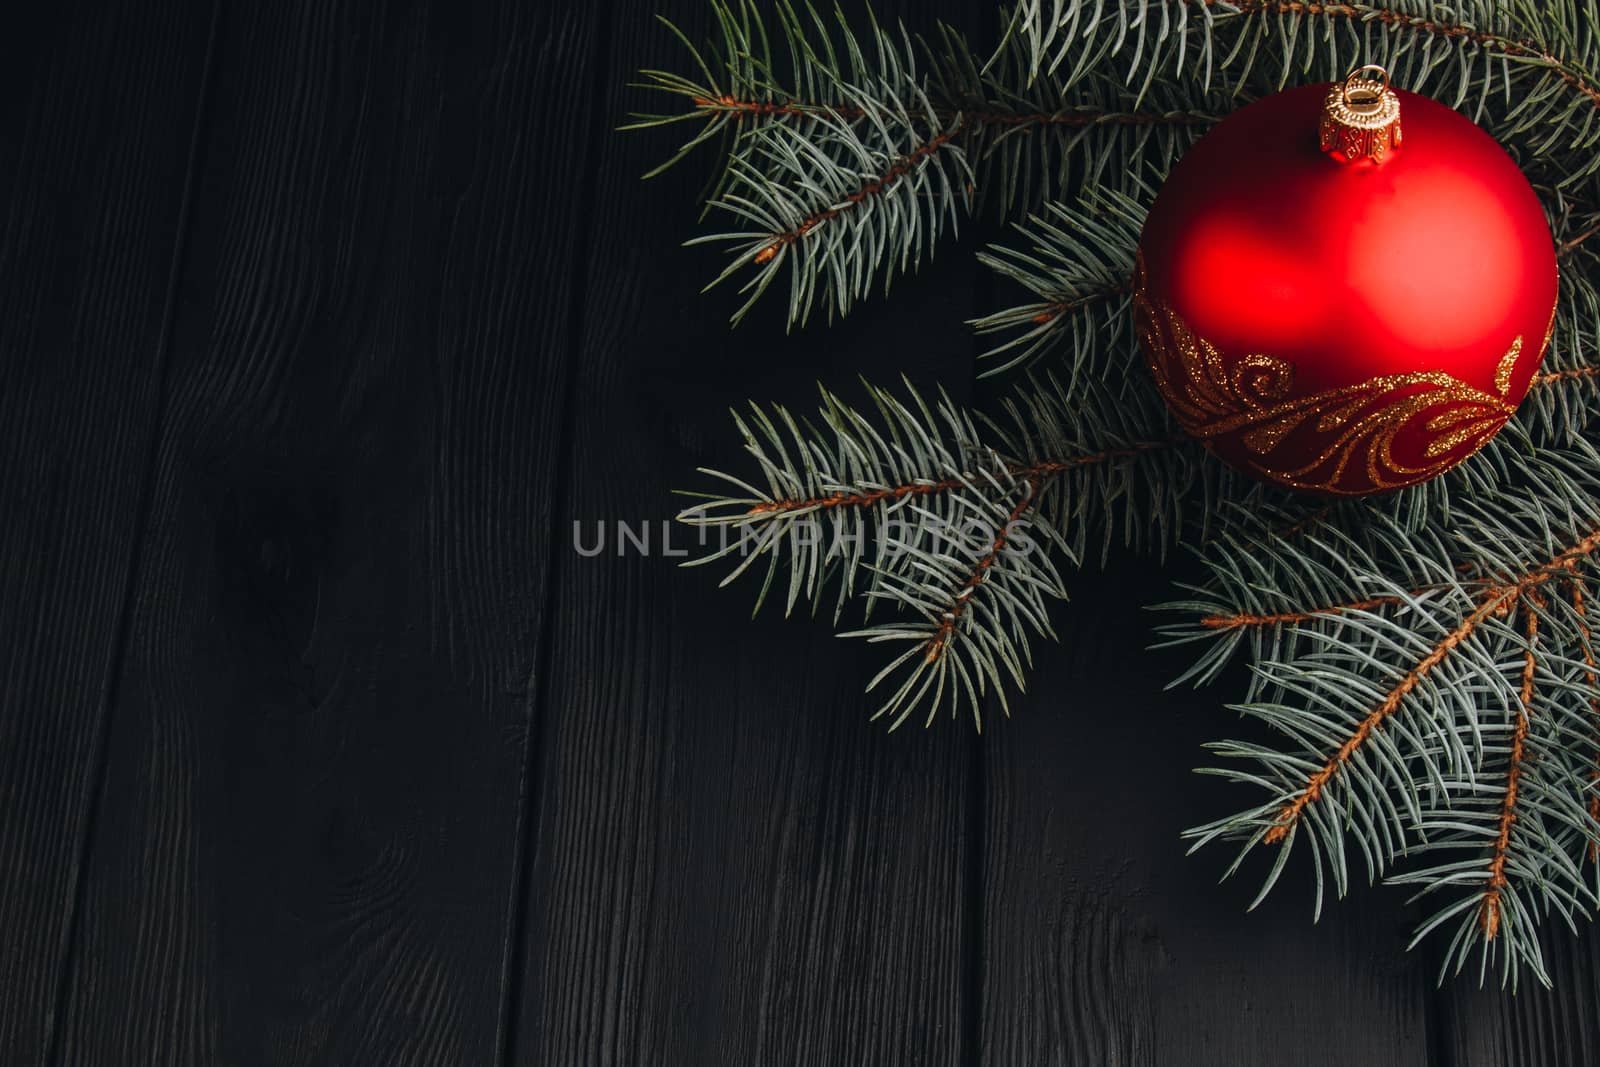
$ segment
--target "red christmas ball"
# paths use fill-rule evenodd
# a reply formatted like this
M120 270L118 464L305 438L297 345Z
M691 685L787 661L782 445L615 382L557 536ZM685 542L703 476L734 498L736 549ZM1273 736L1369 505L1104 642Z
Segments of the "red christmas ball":
M1218 456L1256 476L1294 489L1351 496L1393 490L1432 478L1470 456L1509 420L1538 371L1551 329L1557 291L1556 253L1539 201L1518 167L1494 140L1469 120L1431 99L1353 77L1343 84L1305 86L1270 96L1229 116L1188 150L1160 192L1143 228L1134 293L1139 332L1156 384L1179 422Z

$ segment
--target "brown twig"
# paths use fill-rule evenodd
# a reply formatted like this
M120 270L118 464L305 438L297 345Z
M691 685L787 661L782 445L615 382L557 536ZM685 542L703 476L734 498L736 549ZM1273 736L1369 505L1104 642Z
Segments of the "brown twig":
M1482 603L1461 624L1436 645L1432 651L1393 688L1377 708L1367 715L1334 755L1318 771L1314 772L1293 800L1282 807L1274 824L1267 832L1264 839L1269 844L1285 838L1307 806L1319 798L1322 790L1365 741L1372 731L1397 709L1405 697L1440 663L1487 618L1501 609L1510 593L1503 593Z
M1059 126L1081 128L1098 125L1121 126L1203 126L1215 124L1216 118L1204 114L1189 112L1144 112L1110 111L1089 108L1047 112L1017 112L944 106L932 108L933 114L942 126L960 119L974 126ZM767 101L743 99L724 94L715 98L696 96L690 99L697 109L710 113L731 114L740 121L745 117L798 117L832 115L851 121L865 116L865 110L857 106L796 101Z
M1533 380L1530 387L1541 386L1552 384L1558 381L1584 379L1600 376L1600 367L1583 367L1560 371L1550 372L1536 376Z
M931 495L960 488L968 483L962 479L946 479L934 482L913 483L862 493L836 493L825 497L791 498L761 502L751 506L747 514L759 514L872 506L884 501L909 496ZM1007 467L1007 474L1020 481L1042 481L1064 472L1168 447L1175 442L1168 440L1145 442L1062 461L1051 461Z
M1468 40L1511 57L1535 60L1554 71L1563 82L1600 107L1600 92L1568 64L1529 41L1510 38L1486 31L1410 16L1394 11L1341 3L1324 3L1313 0L1197 0L1201 5L1209 8L1226 1L1245 15L1260 13L1305 14L1360 21L1363 25L1376 24L1418 31L1442 38Z
M1207 115L1189 112L1111 112L1089 109L1056 112L1023 112L1019 113L987 110L960 110L960 114L976 125L1013 126L1061 126L1081 128L1099 125L1128 126L1213 126L1218 119Z
M747 515L809 510L827 510L852 507L869 507L883 501L907 496L930 495L961 487L964 483L958 479L946 479L939 482L914 483L857 494L836 493L825 497L791 498L760 502L750 507Z
M1560 244L1557 249L1558 258L1564 258L1590 238L1600 231L1600 222L1576 236Z
M934 155L957 135L961 128L959 124L928 140L900 159L882 175L867 182L836 205L815 213L790 230L773 235L769 243L756 252L753 258L755 264L763 264L773 259L784 246L795 243L818 226L850 210L862 202L890 187L912 171L921 161Z
M1012 528L1033 504L1036 489L1035 482L1028 478L1024 483L1024 492L1004 523L999 529L989 549L977 563L967 580L958 588L951 605L932 637L926 642L924 660L930 664L938 660L947 648L955 627L976 589L982 582L1008 541Z
M1030 321L1039 324L1045 324L1083 308L1098 304L1129 292L1131 288L1131 276L1113 284L1097 289L1074 298L1049 302L1038 312L1030 317Z
M1025 491L998 532L988 551L977 563L969 577L957 591L950 609L926 644L925 662L930 664L938 660L947 648L957 623L971 599L974 590L979 586L1005 546L1013 528L1035 502L1041 481L1057 474L1094 462L1101 462L1115 455L1131 455L1167 444L1167 442L1140 445L1069 461L1056 461L1036 464L1014 473L1023 483Z
M922 159L933 153L958 134L976 126L1054 126L1085 127L1093 125L1210 125L1214 120L1208 116L1189 113L1075 111L1018 113L994 110L945 107L935 111L938 120L949 128L896 163L884 176L868 182L841 203L810 216L792 229L776 235L753 255L757 266L774 260L783 248L801 239L812 230L895 183ZM1509 57L1534 60L1553 72L1565 84L1600 108L1600 91L1568 63L1529 41L1388 10L1316 0L1226 0L1243 15L1266 13L1323 16L1399 28L1447 39L1466 40ZM734 113L735 118L832 114L853 121L866 114L862 108L850 105L825 105L795 101L749 100L727 95L691 98L696 107L709 113ZM1600 224L1560 245L1558 255L1565 256L1600 229ZM1207 9L1224 0L1191 0Z
M932 155L954 138L984 125L1018 127L1031 125L1081 128L1096 125L1146 126L1161 125L1210 125L1214 119L1193 113L1111 112L1096 110L1077 110L1052 113L1018 113L990 110L969 110L947 107L933 111L945 131L929 139L891 166L882 176L867 182L839 203L813 214L791 229L775 235L752 256L756 266L772 261L784 247L800 240L812 230L895 184L924 159ZM795 101L748 100L725 94L717 97L692 96L691 100L698 109L708 113L733 114L736 120L752 117L833 115L852 121L867 114L863 108L848 105L814 104Z
M845 119L861 118L865 113L863 109L854 106L813 104L794 101L762 101L743 99L725 94L714 98L696 96L691 98L695 106L702 111L734 115L736 120L749 116L760 117L783 116L793 117L832 114Z
M1200 618L1200 625L1209 629L1233 629L1247 627L1296 624L1311 621L1316 618L1348 612L1370 610L1374 608L1402 604L1406 599L1396 595L1387 595L1341 604L1333 605L1309 611L1262 614L1241 613L1232 615L1207 615ZM1418 595L1426 590L1415 590L1412 595Z
M1488 618L1504 612L1521 596L1562 575L1572 573L1580 562L1600 548L1600 530L1596 530L1562 553L1514 581L1504 582L1487 588L1475 608L1390 690L1381 703L1368 714L1324 766L1309 776L1307 782L1291 801L1282 806L1274 823L1263 839L1270 843L1283 840L1298 821L1306 806L1318 799L1324 788L1377 728L1398 709L1406 697L1441 663Z
M1534 689L1536 662L1535 644L1537 639L1539 598L1535 595L1529 598L1532 603L1522 606L1527 642L1516 723L1514 731L1505 791L1489 868L1489 876L1480 907L1479 920L1486 939L1492 941L1497 935L1501 921L1501 895L1507 881L1504 871L1512 830L1517 819L1516 805Z

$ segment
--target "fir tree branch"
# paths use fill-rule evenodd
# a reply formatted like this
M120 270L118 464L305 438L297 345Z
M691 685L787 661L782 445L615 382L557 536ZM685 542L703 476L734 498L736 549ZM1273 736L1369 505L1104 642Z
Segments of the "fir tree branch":
M1321 768L1312 774L1297 795L1281 809L1278 820L1267 830L1264 839L1269 844L1283 840L1299 821L1307 806L1319 799L1325 786L1365 743L1373 731L1394 713L1417 686L1489 617L1504 613L1509 604L1559 575L1571 573L1580 561L1600 547L1600 528L1566 551L1514 581L1491 586L1481 598L1478 606L1441 640L1385 694L1384 699L1359 724Z
M1184 607L1194 621L1175 629L1180 640L1211 634L1235 645L1247 637L1255 646L1253 693L1241 711L1274 731L1274 743L1227 741L1209 747L1246 765L1225 764L1206 771L1269 791L1260 804L1189 831L1196 848L1222 837L1243 843L1230 873L1258 846L1277 846L1261 895L1275 885L1296 839L1309 845L1317 874L1319 910L1326 875L1342 896L1349 883L1350 850L1364 857L1369 874L1431 894L1462 890L1423 921L1418 940L1455 919L1445 969L1461 969L1470 950L1481 947L1485 969L1498 956L1503 982L1514 983L1523 968L1547 983L1537 932L1542 909L1567 919L1600 905L1600 888L1585 882L1579 864L1591 866L1600 825L1592 799L1600 763L1595 675L1585 659L1587 616L1553 592L1570 593L1600 567L1600 455L1585 447L1531 459L1519 447L1495 444L1483 453L1495 478L1420 525L1364 502L1313 536L1263 540L1259 533L1279 525L1270 510L1225 533L1208 557L1216 583ZM1417 869L1387 870L1400 859L1438 852L1460 857ZM1227 625L1236 618L1271 615L1262 625ZM1350 610L1307 610L1309 599ZM1537 641L1528 638L1528 614L1537 614ZM1529 654L1535 663L1534 683L1525 686ZM1514 661L1518 680L1501 677ZM1515 815L1502 842L1505 812Z
M954 141L955 129L924 136L917 112L926 113L926 97L873 115L870 137L864 137L849 123L826 115L805 133L780 125L746 157L735 158L726 189L711 206L738 218L753 229L697 237L688 243L731 243L734 255L713 286L753 265L756 269L742 288L748 297L733 317L738 321L791 260L789 322L804 322L817 303L826 304L830 316L844 313L879 281L886 287L896 274L911 269L930 253L945 228L954 226L966 211L973 180L966 156ZM876 103L862 97L861 107L874 110ZM857 253L868 254L876 261L869 267Z
M637 114L627 128L649 128L694 121L698 128L654 175L710 141L719 142L724 160L707 201L707 211L765 225L765 236L744 230L699 238L734 244L734 260L717 280L753 268L736 321L784 267L791 275L790 323L802 321L817 302L842 315L872 287L922 261L945 230L973 209L991 205L1002 216L1018 205L1032 207L1075 184L1120 186L1131 172L1124 163L1142 158L1160 172L1220 113L1219 100L1208 93L1158 92L1138 101L1110 74L1076 80L1070 91L1050 78L1024 84L1025 57L1014 38L987 64L979 64L961 34L942 26L931 40L889 31L870 21L862 34L840 16L832 21L782 0L765 14L748 0L713 0L721 40L689 49L696 76L645 70L643 85L676 96L688 106L682 113ZM884 220L879 225L850 227L815 254L787 258L784 253L855 214ZM930 181L921 178L934 155L955 161ZM919 226L917 200L936 202ZM882 195L909 186L912 196Z
M946 492L960 488L964 483L959 479L946 479L938 482L914 483L855 493L836 492L827 496L802 499L789 498L758 502L750 506L746 514L761 515L781 512L799 513L840 508L870 508L884 501L891 501L914 495L927 495Z
M1130 283L1125 281L1096 288L1072 297L1061 297L1048 301L1028 317L1028 321L1035 324L1045 324L1053 322L1060 318L1093 306L1099 305L1128 293L1130 289Z
M770 239L751 257L755 265L765 264L774 259L785 246L791 245L805 237L818 227L850 212L860 210L864 204L879 198L898 182L912 173L930 157L952 142L963 127L964 121L958 117L949 129L922 142L897 159L882 173L868 179L854 191L827 207L816 211L789 229L768 235Z
M1379 5L1320 2L1316 0L1179 0L1185 3L1198 3L1208 8L1225 7L1245 16L1264 14L1319 17L1378 25L1450 41L1466 41L1505 56L1534 61L1555 71L1564 83L1596 106L1600 106L1600 90L1596 90L1588 74L1567 61L1550 54L1535 42L1477 29L1469 25L1413 15Z
M1600 376L1600 367L1579 367L1564 370L1541 373L1533 379L1530 388L1541 387L1562 383L1589 379Z
M1016 8L1016 35L1024 42L1035 72L1069 79L1113 63L1129 84L1151 89L1187 79L1245 98L1299 83L1337 80L1365 62L1386 66L1394 84L1433 95L1486 124L1502 142L1520 139L1532 149L1524 165L1548 175L1555 187L1571 189L1588 185L1600 166L1593 150L1600 137L1593 115L1600 100L1595 70L1600 67L1600 47L1593 13L1584 0L1543 4L1506 0L1471 0L1448 9L1425 0L1359 4L1282 0L1172 0L1164 3L1089 4L1073 0L1025 0Z
M1517 817L1518 786L1523 770L1524 750L1533 702L1537 657L1538 613L1525 605L1522 612L1525 621L1527 646L1524 655L1524 665L1504 795L1498 822L1498 831L1492 850L1488 877L1480 905L1479 920L1486 941L1493 941L1498 934L1501 922L1501 897L1509 882L1505 870L1510 848L1510 840ZM1542 606L1537 594L1531 594L1528 601L1535 608Z
M712 494L679 516L685 522L738 535L697 562L732 561L730 581L764 559L767 576L757 606L782 571L789 574L788 608L806 599L815 607L833 587L836 620L853 597L891 610L895 617L846 635L909 645L873 682L873 688L897 674L878 713L897 726L915 712L966 708L976 719L984 692L1021 686L1029 654L1029 634L1050 635L1046 603L1065 595L1056 559L1077 563L1091 535L1108 536L1114 524L1110 502L1133 499L1132 487L1150 480L1165 487L1150 503L1159 513L1174 508L1207 472L1191 443L1175 437L1162 418L1143 422L1153 409L1128 409L1114 422L1102 397L1081 406L1056 383L1034 381L1000 420L977 420L944 401L934 410L912 391L907 401L869 388L879 418L871 419L824 391L820 426L796 418L780 407L738 419L749 450L766 477L765 489L735 475L708 472L738 491ZM1130 521L1125 535L1134 542L1173 536L1180 525L1174 515Z
M1026 516L1033 504L1037 489L1034 478L1023 478L1021 497L995 535L988 549L946 605L934 634L924 645L924 662L931 664L942 657L955 634L957 624L972 601L987 574L994 566L1007 545L1017 524Z
M686 123L692 147L720 137L727 166L709 203L741 230L700 239L726 242L751 300L787 271L791 322L824 303L832 316L920 262L944 235L978 209L1022 215L1010 244L985 251L985 263L1029 292L1024 302L974 323L994 340L988 371L1051 359L1049 375L1019 382L993 416L868 388L875 411L857 412L827 393L814 421L759 406L737 417L755 475L708 473L723 484L682 518L725 537L701 562L727 561L728 578L764 570L756 602L786 586L786 608L859 605L865 622L850 634L896 650L871 684L887 722L979 709L1023 687L1033 640L1050 634L1049 606L1066 593L1062 573L1121 540L1140 549L1197 546L1209 574L1162 633L1204 649L1181 681L1208 681L1241 649L1252 666L1241 714L1268 731L1269 740L1217 742L1215 774L1265 792L1254 806L1189 831L1196 847L1217 839L1273 849L1261 896L1274 886L1297 840L1313 859L1319 910L1328 880L1343 895L1353 869L1450 898L1422 921L1418 939L1449 926L1444 965L1460 970L1470 951L1547 981L1536 932L1551 914L1570 923L1600 906L1600 693L1584 584L1600 571L1600 459L1589 428L1600 409L1600 257L1593 242L1600 150L1597 19L1589 1L1472 0L1447 10L1425 0L1349 5L1300 0L1025 1L1022 28L985 65L948 29L925 41L870 24L865 32L780 2L768 15L744 0L717 0L721 43L692 53L698 75L645 74L687 109L646 124ZM1440 479L1401 493L1319 508L1238 479L1174 429L1145 371L1130 325L1128 281L1151 187L1201 129L1240 103L1293 82L1330 80L1369 60L1386 64L1396 84L1431 93L1485 125L1532 175L1556 233L1561 285L1551 344L1520 412L1488 447ZM1400 861L1443 855L1430 867Z
M910 645L869 682L869 691L898 676L873 718L888 718L891 730L899 727L919 706L928 708L924 725L929 725L942 707L949 706L952 716L964 704L980 731L982 697L992 689L1005 711L1008 684L1021 689L1031 658L1029 631L1051 637L1047 601L1065 598L1061 577L1049 557L1029 559L1046 546L1020 541L1023 524L1048 537L1034 514L1038 489L1032 481L993 484L998 495L994 505L971 509L972 524L964 523L949 534L953 547L948 551L915 559L909 568L886 572L881 586L870 594L899 608L902 618L840 635ZM1007 512L999 511L1007 497L1016 499Z
M722 142L725 161L707 207L749 221L754 213L770 217L766 240L746 247L748 232L714 234L705 239L736 242L738 266L757 269L746 290L753 301L770 283L781 252L851 207L909 176L899 171L947 143L962 159L961 197L924 187L917 193L941 199L927 226L896 225L852 231L817 255L791 259L790 321L801 321L817 299L842 314L871 287L926 256L949 222L985 203L1030 209L1076 186L1122 188L1128 179L1162 174L1185 146L1240 97L1280 87L1291 77L1340 77L1360 61L1386 60L1398 82L1439 80L1461 106L1476 96L1477 117L1494 121L1499 136L1543 137L1532 163L1562 145L1548 172L1558 189L1586 182L1600 166L1600 126L1543 90L1539 77L1551 78L1593 106L1600 96L1591 75L1600 47L1574 17L1530 18L1518 6L1481 2L1447 20L1427 4L1327 4L1294 0L1175 0L1163 5L1093 5L1064 1L1020 5L1021 28L987 64L978 64L961 35L942 26L931 42L870 24L861 36L841 16L830 23L811 8L779 3L768 19L748 0L713 0L722 40L689 51L699 77L647 70L645 85L685 100L687 112L635 115L634 128L699 120L700 127L666 165L712 139ZM820 181L817 171L841 167L856 171L855 185ZM1437 41L1452 51L1447 62L1426 48L1394 41ZM1183 62L1192 53L1205 70L1197 85ZM1323 25L1326 33L1277 32L1304 24ZM1492 107L1493 93L1502 88L1512 106ZM1041 50L1058 52L1040 75ZM907 204L881 212L904 220ZM1577 60L1546 41L1571 44ZM831 273L821 286L801 274ZM1212 71L1227 78L1212 90ZM827 187L830 198L806 194Z
M1238 628L1295 625L1313 621L1319 617L1357 611L1370 611L1381 607L1401 605L1407 603L1407 598L1398 596L1378 596L1301 612L1280 612L1267 614L1237 613L1229 615L1208 614L1200 617L1199 624L1207 629L1233 629Z
M1366 742L1374 731L1399 709L1407 696L1490 616L1502 611L1515 590L1504 590L1487 599L1450 632L1387 693L1382 700L1358 725L1321 767L1313 773L1293 799L1282 807L1274 824L1266 830L1263 840L1269 844L1281 841L1293 830L1308 806L1320 799L1326 786Z
M1600 670L1593 648L1591 631L1587 623L1585 585L1581 578L1575 578L1570 582L1571 597L1584 669L1584 677L1590 691L1588 705L1595 731L1600 731ZM1590 789L1588 807L1590 818L1600 826L1600 736L1596 736L1597 755L1589 774ZM1587 847L1591 863L1600 864L1600 841L1591 841Z
M1558 259L1564 260L1568 258L1582 245L1597 233L1600 233L1600 223L1597 223L1574 236L1561 242L1557 247L1557 253Z
M864 118L866 113L863 109L843 104L810 103L792 100L783 101L742 99L725 94L714 98L690 95L689 100L704 119L714 121L720 116L730 115L737 120L756 119L813 117L825 114L852 121Z
M979 335L1012 334L981 357L995 364L984 373L995 375L1032 362L1047 354L1062 354L1058 362L1069 368L1069 382L1083 376L1103 377L1108 371L1105 355L1132 356L1133 349L1129 308L1135 252L1146 209L1146 201L1112 191L1092 191L1071 205L1053 204L1013 228L1022 241L1021 247L992 246L978 257L986 266L1032 293L1034 300L973 321Z
M967 483L961 479L946 479L938 482L916 482L857 493L834 493L827 496L802 499L791 498L760 501L751 505L745 514L762 515L781 512L795 514L838 508L870 508L880 503L910 496L924 496L958 490ZM1167 438L1162 440L1139 442L1065 460L1040 462L1023 466L1006 466L1007 475L1020 481L1044 483L1059 474L1174 446L1175 439Z
M1476 47L1481 50L1548 69L1567 87L1594 106L1600 106L1600 92L1588 67L1557 55L1532 38L1478 27L1476 21L1511 21L1515 5L1490 3L1464 4L1461 10L1477 14L1456 22L1439 17L1435 5L1376 4L1328 3L1318 0L1171 0L1164 8L1199 9L1215 14L1199 23L1198 32L1206 38L1228 21L1254 22L1264 30L1265 20L1273 17L1296 20L1318 20L1381 27L1394 32ZM1152 19L1129 20L1124 9L1114 9L1098 24L1082 17L1083 4L1069 0L1052 0L1052 14L1046 17L1042 0L1025 0L1015 9L1021 35L1031 41L1036 69L1051 73L1067 59L1075 46L1081 47L1109 28L1136 38L1135 49L1145 50ZM1181 34L1195 25L1188 20L1162 18L1157 33ZM1536 18L1540 5L1531 5ZM1054 55L1046 55L1053 44L1056 48Z
M1426 596L1439 593L1456 586L1440 583L1412 589L1403 595L1395 594L1378 596L1327 605L1302 611L1284 611L1261 614L1246 612L1201 615L1197 621L1201 627L1214 630L1272 627L1292 627L1351 612L1371 611L1385 607L1404 606ZM1491 584L1486 593L1479 595L1494 596L1500 588ZM1457 569L1464 572L1469 569L1464 565Z
M1011 111L938 104L931 111L940 125L948 127L959 123L964 134L994 126L1002 130L1021 128L1059 128L1078 129L1099 126L1152 127L1165 126L1208 128L1218 121L1215 115L1197 112L1162 112L1082 107L1052 111ZM864 109L846 104L782 100L740 99L726 94L713 98L673 91L686 96L694 112L652 118L680 121L698 116L709 122L728 115L736 119L800 119L828 115L852 121L867 117ZM624 126L625 130L666 124L660 121L641 121Z
M1559 274L1559 292L1551 342L1544 356L1542 372L1536 376L1512 426L1526 430L1534 442L1545 447L1566 449L1575 445L1600 409L1600 324L1600 295L1595 285L1600 265L1590 244L1579 240L1589 228L1586 216L1574 216L1561 193L1550 192L1556 233L1579 231L1577 236L1561 243L1568 249Z

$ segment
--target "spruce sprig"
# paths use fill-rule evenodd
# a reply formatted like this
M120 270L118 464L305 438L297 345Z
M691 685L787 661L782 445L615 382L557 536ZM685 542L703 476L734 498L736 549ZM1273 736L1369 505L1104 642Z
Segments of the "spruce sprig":
M647 69L642 85L680 100L681 112L635 114L627 129L688 123L693 132L655 175L709 142L721 145L721 160L705 210L736 225L695 239L729 245L730 261L712 285L744 274L747 299L734 314L736 322L786 268L790 274L789 322L800 323L821 304L830 316L845 314L854 303L931 256L939 238L976 210L1006 216L1031 210L1076 187L1121 188L1146 171L1162 173L1227 105L1222 96L1175 84L1137 96L1108 72L1067 81L1051 76L1031 77L1023 39L1012 35L995 55L981 60L958 31L942 25L926 38L868 20L860 31L837 10L833 17L779 0L765 17L753 0L712 0L718 38L698 47L672 26L689 51L691 75Z
M1075 75L1109 61L1122 67L1124 79L1144 90L1172 79L1193 80L1231 95L1282 89L1293 83L1337 80L1364 63L1382 64L1396 85L1433 96L1487 125L1502 141L1514 142L1533 159L1558 154L1575 167L1558 171L1563 187L1584 183L1600 169L1600 129L1592 119L1600 100L1600 20L1593 0L1471 0L1448 7L1425 0L1391 0L1385 3L1330 3L1305 0L1170 0L1164 3L1093 4L1067 0L1023 0L1013 9L1013 27L1037 76Z
M1233 649L1250 644L1253 682L1241 715L1262 723L1274 740L1226 741L1209 746L1221 766L1206 770L1259 792L1257 804L1189 831L1197 847L1222 838L1241 843L1234 869L1258 848L1274 851L1258 900L1273 887L1297 842L1309 849L1317 875L1317 910L1327 883L1342 897L1359 867L1367 877L1415 887L1436 906L1417 928L1419 937L1441 927L1450 934L1444 967L1458 971L1478 948L1481 968L1497 965L1504 980L1514 982L1521 964L1548 983L1536 930L1553 913L1570 925L1599 906L1591 860L1600 830L1592 805L1600 730L1591 640L1593 585L1600 563L1600 456L1585 444L1562 454L1506 455L1514 483L1530 492L1460 497L1451 524L1416 531L1381 515L1296 538L1272 536L1273 513L1241 517L1207 550L1211 581L1188 600L1165 606L1186 618L1164 629L1172 640L1210 642L1201 671L1211 671ZM1410 869L1391 871L1402 859L1419 861Z
M1084 386L1070 396L1058 380L1033 379L996 418L975 417L943 397L931 405L906 383L903 395L866 385L874 410L870 417L824 389L816 419L799 418L781 406L753 406L735 419L760 476L759 481L704 470L734 491L706 494L678 517L715 537L719 546L694 563L733 562L724 584L755 568L764 573L756 608L781 582L786 613L804 605L815 611L830 602L836 624L853 598L862 599L862 625L844 634L901 648L869 687L886 693L877 713L896 727L920 711L924 721L965 710L981 728L982 697L993 692L1004 710L1009 688L1022 688L1035 636L1051 636L1048 603L1066 596L1060 569L1119 539L1142 547L1171 540L1197 495L1200 481L1231 479L1174 432L1160 409L1128 410ZM877 605L889 608L892 619L873 621Z
M867 384L864 410L825 390L813 417L759 404L736 416L753 474L706 473L718 483L680 517L723 538L702 562L761 577L757 599L830 614L847 635L886 646L885 668L871 681L888 724L971 714L1019 689L1073 570L1121 543L1160 554L1179 546L1199 554L1205 577L1170 604L1159 637L1197 653L1179 683L1212 683L1235 658L1248 660L1251 676L1236 708L1256 734L1210 746L1216 773L1255 797L1189 833L1194 846L1232 841L1239 866L1265 851L1264 896L1297 851L1312 856L1318 907L1362 878L1411 886L1430 907L1417 933L1443 938L1445 970L1548 980L1538 937L1552 916L1571 926L1600 905L1600 674L1594 647L1600 544L1600 456L1589 441L1600 402L1600 89L1599 13L1589 0L1481 0L1446 10L1429 3L1311 4L1293 0L1024 0L1008 15L1003 44L984 60L947 26L925 37L780 3L767 18L746 0L714 0L719 39L690 49L693 74L645 73L684 108L639 124L686 123L692 132L672 162L714 140L722 151L706 210L738 228L705 235L731 251L722 279L742 278L750 303L787 272L791 323L823 305L831 317L922 262L961 221L983 209L1011 222L1011 235L980 258L1027 296L972 324L991 343L985 374L1025 370L990 414ZM1367 61L1386 64L1396 84L1432 94L1480 121L1521 162L1546 206L1561 267L1561 292L1546 364L1515 418L1484 450L1437 480L1389 496L1324 503L1238 478L1175 429L1143 366L1132 328L1128 282L1143 216L1171 164L1210 123L1238 105L1291 84L1332 79Z

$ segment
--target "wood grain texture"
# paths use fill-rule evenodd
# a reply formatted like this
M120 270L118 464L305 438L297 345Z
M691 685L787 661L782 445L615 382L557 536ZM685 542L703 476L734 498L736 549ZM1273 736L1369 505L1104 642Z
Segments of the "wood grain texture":
M1441 1046L1434 1062L1442 1067L1565 1067L1600 1063L1600 937L1593 925L1581 928L1579 937L1575 938L1556 920L1542 939L1553 988L1545 989L1526 979L1514 996L1499 989L1490 975L1490 989L1474 988L1467 979L1454 979L1436 994L1441 1022Z
M229 6L222 24L152 512L111 739L100 828L89 856L79 963L67 1000L62 1062L70 1065L491 1064L499 1052L528 731L528 686L544 595L570 336L571 285L585 148L596 127L586 93L599 24L589 5L305 3Z
M718 253L689 254L675 246L697 230L689 205L704 179L703 162L640 185L638 176L666 155L676 131L606 141L586 295L577 445L567 514L592 548L599 525L612 532L604 553L588 559L569 551L560 562L545 727L517 1063L576 1065L959 1064L971 960L965 929L972 730L962 722L886 735L861 691L881 652L834 639L826 620L745 619L756 590L749 582L719 592L709 571L681 569L659 552L662 521L683 505L669 490L694 485L694 466L733 463L737 444L726 409L754 396L812 406L818 379L849 390L857 373L888 383L901 371L963 391L972 378L973 341L963 328L977 271L972 245L943 247L932 265L830 329L821 323L785 336L780 292L735 331L724 320L737 304L732 289L701 298L695 290L718 269ZM632 71L680 55L672 37L642 12L616 17L605 110L613 117L647 101L621 89ZM654 554L617 553L615 522L649 523ZM689 0L664 7L693 36L705 32L707 5Z
M881 651L833 639L827 620L745 618L755 587L680 568L662 536L696 467L738 464L728 407L755 398L809 407L817 379L851 393L856 375L971 391L975 342L960 320L996 305L973 258L982 226L836 325L783 331L780 293L732 332L733 290L699 296L719 253L684 249L706 161L639 183L683 131L621 135L634 70L683 58L657 12L702 35L704 0L304 1L223 7L207 77L212 7L166 0L126 11L82 9L0 42L0 516L0 1064L106 1067L242 1065L1054 1065L1562 1067L1599 1062L1600 939L1549 939L1557 991L1434 990L1431 961L1401 953L1414 917L1396 892L1361 890L1310 924L1305 864L1253 915L1247 879L1217 886L1223 851L1185 859L1178 831L1235 801L1228 787L1193 775L1202 742L1235 730L1228 681L1200 693L1161 691L1182 659L1150 654L1147 604L1169 595L1168 579L1140 562L1080 577L1024 699L979 739L963 721L885 735L861 689ZM879 16L924 29L938 16L996 34L987 3L877 2ZM192 198L183 206L196 115L203 116ZM618 546L618 522L647 537L651 553Z
M1186 858L1180 831L1237 803L1227 787L1190 773L1204 758L1200 744L1240 728L1221 702L1239 687L1237 673L1208 691L1161 691L1183 664L1182 655L1148 653L1150 616L1139 606L1169 598L1167 579L1140 561L1128 561L1108 574L1080 574L1063 623L1064 647L1047 655L1015 717L986 734L984 863L983 1062L996 1065L1228 1067L1277 1064L1392 1067L1429 1064L1426 962L1403 954L1409 917L1399 893L1365 890L1329 907L1319 924L1310 923L1309 863L1288 874L1270 899L1249 915L1250 873L1220 886L1215 881L1232 856L1225 849Z
M135 555L158 411L172 266L178 250L192 138L202 91L210 4L176 1L130 7L112 4L52 5L9 12L0 48L0 652L0 1062L31 1066L46 1057L71 931L132 560Z

